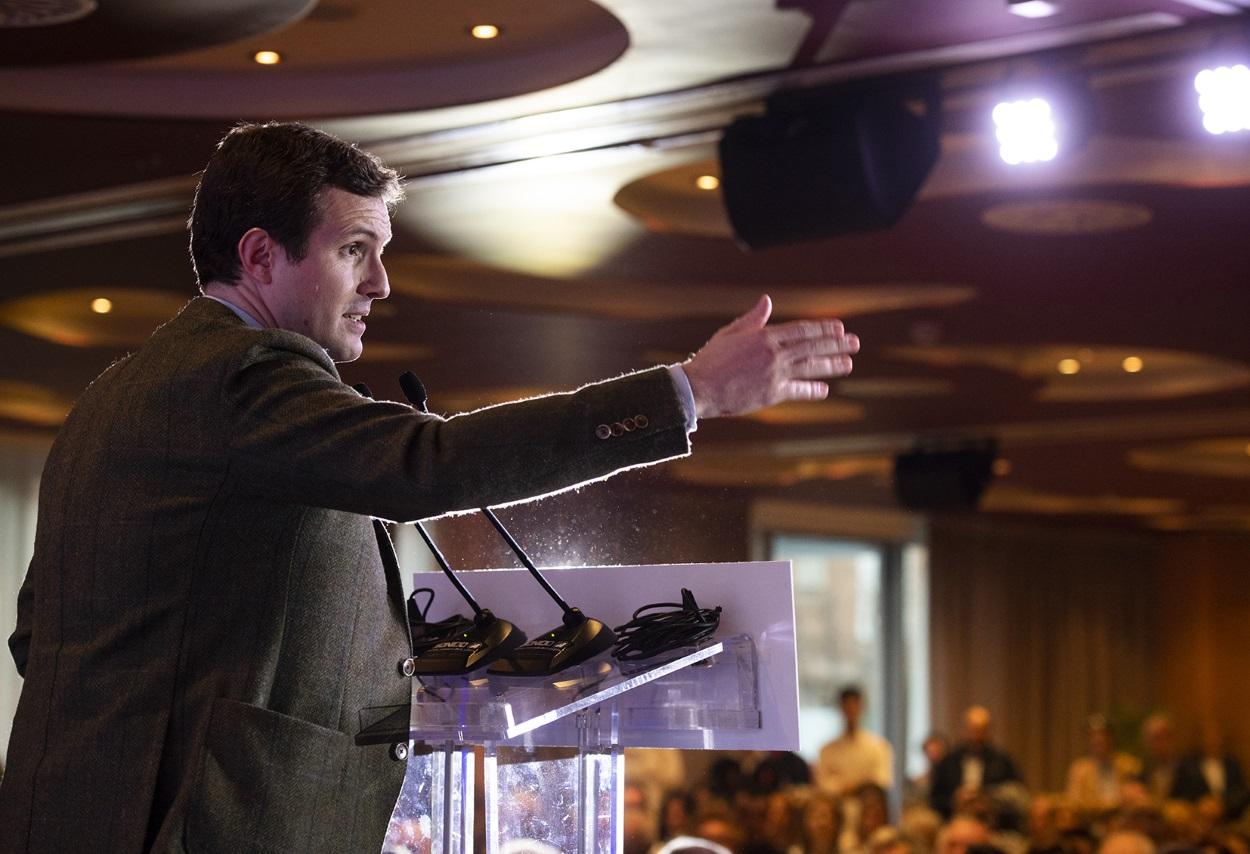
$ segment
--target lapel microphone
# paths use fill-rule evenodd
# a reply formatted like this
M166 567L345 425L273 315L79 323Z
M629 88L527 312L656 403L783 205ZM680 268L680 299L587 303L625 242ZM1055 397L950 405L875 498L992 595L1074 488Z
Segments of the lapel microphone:
M454 587L474 612L474 618L456 617L438 624L428 624L418 610L414 621L415 603L410 599L408 603L408 620L415 650L414 657L402 662L402 672L407 676L434 675L463 675L487 665L523 645L527 637L514 624L497 617L488 609L482 608L457 576L421 522L416 521L415 526L440 567ZM416 376L409 373L420 392L420 411L425 412L425 392ZM360 383L352 387L364 397L374 398L367 384ZM374 526L381 524L377 519Z
M585 616L581 610L568 604L541 573L520 545L491 510L484 507L479 509L542 588L563 611L563 619L560 625L527 642L518 643L494 657L488 672L498 675L519 676L547 676L583 662L611 648L616 641L616 636L608 626L601 621ZM399 378L401 388L411 404L420 412L427 412L427 392L419 378L410 370ZM418 529L438 558L438 552L418 522ZM447 569L457 587L475 609L476 605Z

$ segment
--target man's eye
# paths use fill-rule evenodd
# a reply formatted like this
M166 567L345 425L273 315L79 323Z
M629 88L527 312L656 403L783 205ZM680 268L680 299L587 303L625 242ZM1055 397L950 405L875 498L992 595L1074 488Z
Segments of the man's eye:
M346 246L345 249L346 253L351 256L358 256L362 254L362 247L360 243L353 243Z

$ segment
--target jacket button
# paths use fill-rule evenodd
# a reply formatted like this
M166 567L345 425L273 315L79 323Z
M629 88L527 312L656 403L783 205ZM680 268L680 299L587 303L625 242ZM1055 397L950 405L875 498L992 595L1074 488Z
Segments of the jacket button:
M636 428L636 424L634 419L630 417L626 417L620 422L623 428L627 432L633 432Z
M400 674L405 677L411 677L415 675L415 662L413 658L405 658L398 663L398 669Z
M397 761L404 761L408 758L409 752L408 744L405 742L397 742L393 744L390 753L392 758Z
M649 424L649 420L645 415L639 414L634 417L635 426L639 429L645 429Z
M616 422L611 425L610 431L612 436L616 436L618 437L622 435L626 432L622 422Z
M596 429L596 435L600 440L605 440L612 436L612 429L606 424L600 424Z

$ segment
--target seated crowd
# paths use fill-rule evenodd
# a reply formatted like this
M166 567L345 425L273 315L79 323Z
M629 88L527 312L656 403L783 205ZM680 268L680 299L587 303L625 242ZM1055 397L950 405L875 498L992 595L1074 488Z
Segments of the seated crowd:
M1173 723L1164 715L1154 715L1143 724L1143 757L1118 751L1107 723L1097 716L1089 721L1089 752L1071 763L1063 792L1029 792L1013 759L990 740L990 712L976 705L966 712L964 738L952 748L936 733L923 744L929 770L902 786L902 804L891 804L892 750L885 740L859 727L864 701L858 689L848 687L838 699L847 726L843 735L824 747L814 766L788 753L726 755L716 760L703 779L669 791L657 791L658 774L631 774L625 797L625 851L634 854L683 851L746 854L783 854L837 852L848 854L1151 854L1191 852L1250 854L1250 792L1238 761L1222 751L1218 734L1209 727L1194 752L1180 752Z

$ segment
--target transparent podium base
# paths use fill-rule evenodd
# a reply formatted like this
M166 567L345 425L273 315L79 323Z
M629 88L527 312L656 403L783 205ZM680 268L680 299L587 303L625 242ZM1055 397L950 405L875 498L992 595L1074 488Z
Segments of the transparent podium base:
M434 854L471 854L473 845L473 744L484 747L486 854L547 854L551 852L610 854L621 851L624 772L623 746L716 750L720 733L758 729L761 725L755 644L747 634L725 640L672 652L666 659L624 665L605 655L550 677L527 679L488 675L484 670L467 676L415 679L411 708L362 710L361 744L411 740L414 750L391 826L399 854L430 851ZM428 848L408 846L416 838L431 840Z
M382 851L386 854L473 854L474 791L474 755L471 748L444 744L438 749L420 748L408 757L404 782L391 817Z
M621 817L623 809L624 757L620 747L594 751L574 751L566 749L500 747L487 752L484 759L486 838L487 854L578 852L610 854L622 850L623 836Z

